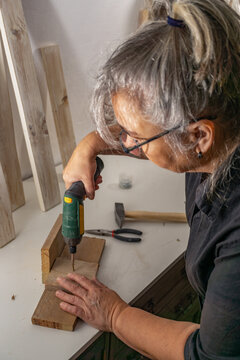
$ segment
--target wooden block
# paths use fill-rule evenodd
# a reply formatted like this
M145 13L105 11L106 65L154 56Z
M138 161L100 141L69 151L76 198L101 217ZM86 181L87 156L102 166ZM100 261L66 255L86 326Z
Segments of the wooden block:
M9 70L22 126L34 179L41 210L46 211L61 202L57 175L55 169L48 131L35 68L23 10L21 0L2 0L0 11L0 29Z
M50 273L49 273L48 277L45 283L47 289L49 287L47 286L59 288L59 286L56 280L58 276L65 277L68 273L72 272L71 260L64 258L57 258L55 261ZM90 279L91 279L95 278L97 273L98 267L98 263L90 263L83 261L79 260L75 260L74 265L75 270L74 272L80 275L83 275Z
M52 109L58 140L63 166L65 167L72 153L76 146L75 138L73 128L67 92L61 59L59 45L49 45L51 46L43 47L40 49L42 57L50 98Z
M6 183L1 164L0 165L0 219L1 223L0 230L0 248L7 244L8 243L15 238L15 232L14 227L11 210L11 206Z
M77 319L76 317L66 320L64 313L59 307L59 302L55 296L55 291L59 286L56 281L57 276L65 276L72 271L71 263L68 249L63 251L65 244L61 233L62 215L59 215L44 244L41 250L42 262L42 278L46 288L42 296L32 317L32 323L35 324L60 329L73 331ZM84 237L77 249L77 252L75 256L75 271L80 274L92 279L96 276L100 260L106 240L97 238Z
M60 309L59 305L61 301L55 296L55 290L47 290L45 289L32 317L32 324L63 330L73 331L77 321L77 317L70 314Z
M5 63L5 57L2 48L2 42L0 37L0 100L1 98L0 107L0 160L5 178L7 186L11 204L11 210L13 211L18 208L25 204L25 200L22 182L21 172L16 147L12 113L8 87Z
M75 255L75 259L93 263L99 263L105 244L105 240L103 239L83 236L83 237L80 243L77 248L77 251ZM63 251L60 257L64 257L70 260L70 256L68 246L65 246Z
M57 257L61 257L65 258L70 259L70 256L68 247L65 243L61 232L62 220L62 215L59 215L55 223L42 247L41 251L42 271L42 282L45 283L54 262ZM105 239L86 237L84 236L81 241L77 248L77 252L75 255L75 260L81 260L86 262L99 263L105 244Z
M46 280L53 264L56 258L60 256L64 248L65 244L61 231L62 221L62 214L60 214L57 219L55 223L41 249L42 274L42 281L44 284Z

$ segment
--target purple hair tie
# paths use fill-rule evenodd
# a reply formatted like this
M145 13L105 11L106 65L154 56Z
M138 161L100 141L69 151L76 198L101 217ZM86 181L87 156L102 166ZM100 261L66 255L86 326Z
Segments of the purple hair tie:
M169 16L168 15L167 20L168 25L175 27L183 28L185 25L184 26L184 21L182 20L175 19Z

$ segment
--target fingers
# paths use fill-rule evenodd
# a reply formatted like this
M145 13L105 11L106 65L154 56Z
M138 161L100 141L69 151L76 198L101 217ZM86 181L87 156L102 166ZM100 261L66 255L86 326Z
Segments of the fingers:
M61 290L57 290L55 294L60 300L64 300L63 301L73 305L83 307L84 305L84 301L82 299L75 295L69 294Z
M60 304L60 308L65 311L69 313L82 319L84 319L84 314L85 316L84 310L74 305L70 305L70 304L65 302L61 302Z
M69 273L67 276L68 278L72 280L78 284L87 291L91 289L93 285L93 281L83 276L76 273Z
M57 281L61 287L69 291L69 292L82 298L85 298L87 294L87 290L80 286L80 284L74 281L72 281L66 278L59 277L58 276Z

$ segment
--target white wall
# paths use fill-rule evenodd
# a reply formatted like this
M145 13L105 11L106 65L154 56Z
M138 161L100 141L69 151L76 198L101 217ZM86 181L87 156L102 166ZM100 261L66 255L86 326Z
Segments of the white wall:
M46 111L48 124L55 162L59 163L60 157L47 94L45 80L38 49L42 46L51 43L57 43L60 47L65 77L69 98L76 139L78 141L94 127L89 115L89 101L94 83L94 78L100 65L111 51L120 42L129 34L137 29L138 10L143 6L143 0L22 0L25 15L31 40L44 106ZM17 143L23 177L28 176L31 172L20 123L13 99L13 109Z

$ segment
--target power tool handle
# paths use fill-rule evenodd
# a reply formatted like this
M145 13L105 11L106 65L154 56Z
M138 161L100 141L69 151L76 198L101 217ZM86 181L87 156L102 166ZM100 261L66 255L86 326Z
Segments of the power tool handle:
M81 181L76 181L78 182L74 182L66 192L66 196L68 194L75 195L76 197L83 198L86 194L85 188L83 182ZM97 166L96 171L94 177L95 182L96 180L100 174L104 167L104 164L102 160L98 157L96 157Z

